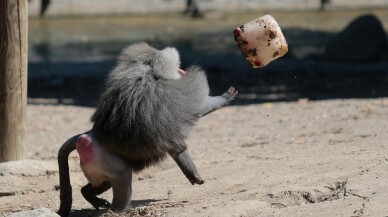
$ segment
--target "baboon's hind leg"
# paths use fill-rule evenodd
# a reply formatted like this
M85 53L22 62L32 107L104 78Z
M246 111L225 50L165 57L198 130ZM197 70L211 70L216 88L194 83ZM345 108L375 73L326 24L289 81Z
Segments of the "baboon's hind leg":
M95 187L90 184L90 183L81 188L81 192L84 198L94 207L95 207L98 211L100 207L104 208L108 208L110 207L110 203L106 200L101 198L98 198L97 196L111 188L111 186L109 182L104 182L99 186Z
M112 188L113 192L113 198L111 208L111 210L117 213L122 213L124 212L129 208L131 200L132 186L132 170L128 171L127 171L120 177L118 177L112 180L111 181Z

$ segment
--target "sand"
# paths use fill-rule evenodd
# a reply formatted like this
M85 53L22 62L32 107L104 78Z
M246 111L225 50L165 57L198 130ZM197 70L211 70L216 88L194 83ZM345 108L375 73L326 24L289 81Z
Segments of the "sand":
M144 215L157 216L362 216L388 216L388 130L388 98L360 99L315 101L302 100L286 103L269 103L240 106L233 105L213 113L201 119L193 130L188 140L189 150L206 184L192 186L171 158L156 166L134 175L133 182L133 209L124 216ZM64 140L74 134L88 130L91 126L89 120L94 108L70 106L49 106L29 105L27 109L28 122L27 127L26 146L28 159L39 160L55 165L57 151ZM21 179L30 188L10 195L0 195L0 215L5 216L14 212L44 207L56 211L59 206L58 173L54 171L40 176L19 178L14 174L15 182L3 184L2 191L9 185L17 187ZM70 158L74 202L71 216L115 216L111 213L97 212L82 198L79 189L87 183L78 166L78 157L73 153ZM100 196L111 201L111 191Z

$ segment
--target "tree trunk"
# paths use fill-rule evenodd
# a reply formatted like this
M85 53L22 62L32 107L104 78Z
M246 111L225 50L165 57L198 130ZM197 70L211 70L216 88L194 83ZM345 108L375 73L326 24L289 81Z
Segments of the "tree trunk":
M23 144L25 127L25 118L27 99L27 43L28 15L27 0L0 0L0 162L22 159L24 156Z

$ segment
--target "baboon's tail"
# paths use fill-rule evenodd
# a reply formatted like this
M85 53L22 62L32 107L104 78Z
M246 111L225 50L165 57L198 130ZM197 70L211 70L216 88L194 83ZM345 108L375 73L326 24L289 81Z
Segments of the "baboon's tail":
M69 168L68 159L69 154L76 149L76 142L78 138L81 134L74 136L67 140L61 147L58 153L58 158L59 173L60 195L60 207L57 213L62 217L66 217L70 214L72 203L72 188L70 182Z

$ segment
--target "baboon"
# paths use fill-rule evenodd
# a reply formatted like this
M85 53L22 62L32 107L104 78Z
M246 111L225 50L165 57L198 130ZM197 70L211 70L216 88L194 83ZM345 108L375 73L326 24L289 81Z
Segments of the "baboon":
M131 199L131 192L132 172L138 172L149 166L156 164L169 155L174 159L184 174L192 184L201 184L205 182L198 173L196 167L189 154L185 140L194 124L199 118L225 106L235 99L237 92L232 86L221 96L209 96L209 88L205 72L198 66L189 67L186 71L180 69L180 59L177 50L169 47L159 51L145 43L138 43L125 48L119 57L116 68L109 74L105 89L97 105L96 110L91 119L93 126L90 131L72 137L63 144L58 153L58 158L60 181L60 208L58 212L62 217L70 214L72 200L72 193L69 176L68 157L71 152L76 149L79 154L81 168L89 183L81 189L82 195L97 209L101 207L109 207L115 212L124 212L128 209ZM113 190L112 204L96 196L109 189Z

